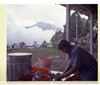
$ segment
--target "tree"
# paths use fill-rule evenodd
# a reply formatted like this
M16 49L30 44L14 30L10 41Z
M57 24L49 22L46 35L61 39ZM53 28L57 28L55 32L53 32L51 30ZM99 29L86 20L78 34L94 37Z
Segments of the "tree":
M15 44L12 44L12 48L17 48L17 43L13 43Z
M60 32L55 32L55 33L51 39L50 41L53 45L53 47L57 47L58 42L63 39L63 32L59 31Z
M89 31L89 21L84 18L81 18L81 16L79 12L77 16L78 18L78 24L77 22L78 26L78 38L83 37L85 37ZM74 12L70 17L70 40L73 41L74 41L74 38L76 38L76 12ZM65 28L64 29L65 31ZM65 36L65 33L64 34Z
M26 46L26 43L22 41L22 42L19 43L20 48L22 48Z
M46 48L47 48L47 41L46 43L45 39L41 45L41 47Z

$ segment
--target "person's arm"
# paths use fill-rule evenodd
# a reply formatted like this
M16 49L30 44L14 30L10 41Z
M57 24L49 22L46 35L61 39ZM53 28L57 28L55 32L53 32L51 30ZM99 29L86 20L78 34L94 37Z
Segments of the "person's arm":
M77 69L73 67L71 67L68 71L62 74L55 78L55 80L59 81L60 80L72 74L77 72Z
M70 64L68 64L65 70L64 70L62 74L66 73L68 70L72 68L72 65Z

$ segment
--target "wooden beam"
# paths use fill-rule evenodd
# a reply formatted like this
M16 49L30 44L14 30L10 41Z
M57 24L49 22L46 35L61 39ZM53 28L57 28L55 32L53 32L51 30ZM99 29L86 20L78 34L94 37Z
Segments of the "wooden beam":
M66 26L65 24L66 28L65 30L66 36L66 40L69 41L71 41L69 39L70 29L69 24L70 26L70 8L69 4L66 4Z
M93 54L93 26L92 21L93 23L93 16L91 12L90 14L90 53Z
M76 10L76 43L78 40L78 12Z

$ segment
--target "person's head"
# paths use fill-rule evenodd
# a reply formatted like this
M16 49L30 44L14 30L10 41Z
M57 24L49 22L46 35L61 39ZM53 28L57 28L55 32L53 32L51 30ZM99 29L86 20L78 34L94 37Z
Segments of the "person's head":
M71 48L71 46L69 42L65 40L61 40L58 44L58 49L65 53L68 53L69 55Z

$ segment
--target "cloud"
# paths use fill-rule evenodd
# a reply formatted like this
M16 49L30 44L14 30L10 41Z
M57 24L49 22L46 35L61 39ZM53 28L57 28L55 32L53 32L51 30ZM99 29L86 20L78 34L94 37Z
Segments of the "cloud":
M28 30L23 27L25 26L17 25L13 16L9 15L7 15L7 44L12 45L14 43L18 43L22 41L23 41L28 45L32 45L34 41L37 41L39 45L40 44L41 44L45 39L48 43L55 32L52 30L48 31L44 31L43 33L42 29L38 28L39 27L34 27L34 29L30 29Z
M63 26L65 23L65 8L61 6L53 5L7 5L7 44L19 43L19 42L23 41L27 44L33 44L34 41L36 41L40 44L45 40L49 42L52 36L54 35L55 31L62 29L63 31ZM35 24L34 29L25 29L25 26L30 26ZM43 22L40 22L41 21ZM46 31L43 31L44 30Z
M34 24L37 22L41 21L49 23L52 23L59 27L63 28L64 23L65 25L66 17L66 9L63 7L59 5L8 5L7 8L8 8L8 12L15 16L16 18L16 24L22 25L24 24L29 25L25 22L30 21L32 21L29 23Z
M61 31L63 29L56 26L53 24L42 22L37 22L37 23L31 26L25 26L25 28L30 29L28 28L32 28L36 26L40 28L44 31L44 30L48 30Z

